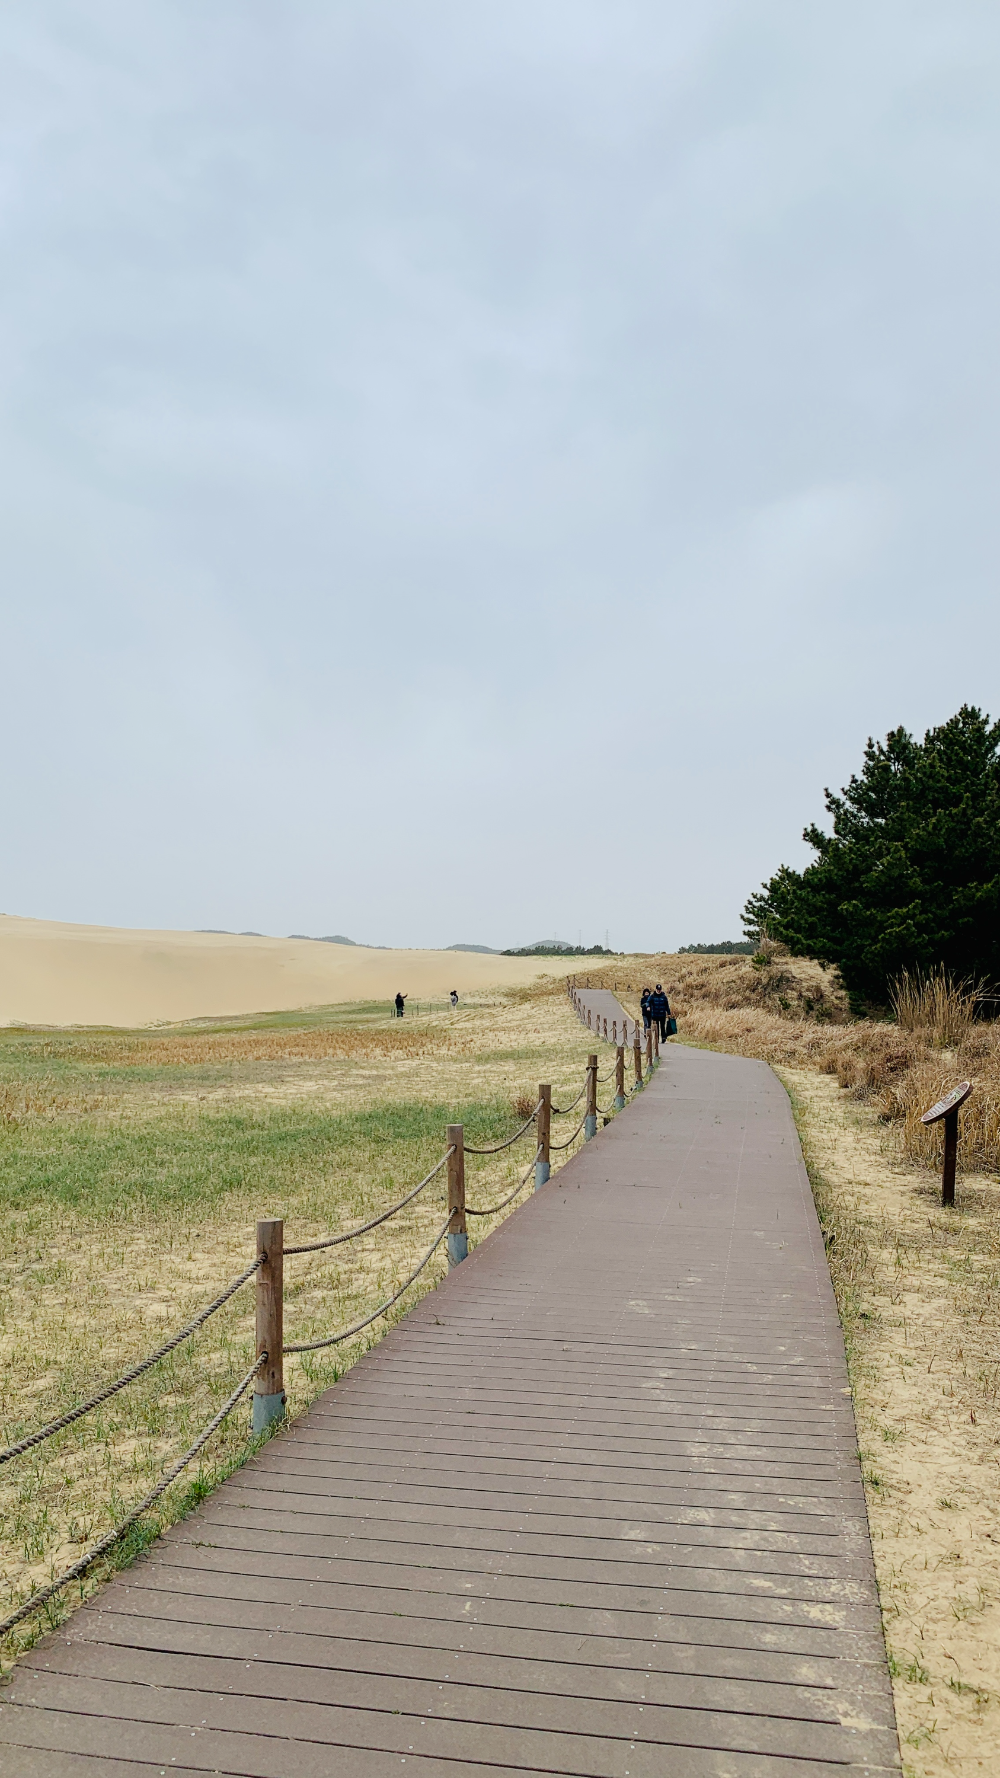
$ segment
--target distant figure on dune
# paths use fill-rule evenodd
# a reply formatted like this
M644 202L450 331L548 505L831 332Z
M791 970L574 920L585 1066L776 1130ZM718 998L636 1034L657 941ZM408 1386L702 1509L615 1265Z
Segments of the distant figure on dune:
M651 993L649 989L643 988L640 1000L641 1015L643 1022L644 1030L648 1031L650 1029L651 1019L650 1003Z
M405 999L409 997L397 992L394 1003L395 1007L395 1014L397 1018L402 1018L404 1015Z
M450 1003L453 1008L457 1008L459 999L457 990L450 990Z
M670 1007L668 998L661 984L656 984L655 990L649 998L648 1005L649 1014L655 1020L658 1027L661 1040L666 1041L666 1022L670 1016Z

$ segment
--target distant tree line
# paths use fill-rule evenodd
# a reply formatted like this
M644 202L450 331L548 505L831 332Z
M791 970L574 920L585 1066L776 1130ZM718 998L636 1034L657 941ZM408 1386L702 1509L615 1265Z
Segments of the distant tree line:
M749 955L754 953L757 948L757 942L754 938L741 941L727 941L711 944L693 944L680 947L677 955Z
M943 969L956 977L993 985L1000 976L1000 726L976 707L964 706L956 715L918 740L901 727L889 732L884 743L868 739L861 771L838 796L825 792L832 833L811 824L802 835L817 855L801 872L784 865L748 899L742 920L749 939L758 944L764 936L784 943L793 952L836 966L857 1010L887 1005L891 982L902 973Z
M502 951L503 956L528 956L551 957L578 956L583 957L624 955L617 953L598 944L587 948L554 942L550 943L541 942L527 946Z

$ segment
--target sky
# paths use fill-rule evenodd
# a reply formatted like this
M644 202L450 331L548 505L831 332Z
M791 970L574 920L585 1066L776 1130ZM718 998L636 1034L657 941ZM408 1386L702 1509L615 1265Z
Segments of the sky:
M0 20L0 603L3 673L0 905L6 913L109 925L345 934L370 944L512 946L548 936L642 950L737 937L745 897L780 865L807 862L801 831L860 764L865 739L901 724L921 734L969 701L1000 715L998 428L1000 424L1000 15L994 2L587 0L35 0Z

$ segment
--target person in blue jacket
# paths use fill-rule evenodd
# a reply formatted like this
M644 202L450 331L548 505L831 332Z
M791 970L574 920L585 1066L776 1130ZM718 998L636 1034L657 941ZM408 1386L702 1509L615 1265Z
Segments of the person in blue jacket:
M650 1016L657 1024L661 1041L666 1041L666 1021L671 1016L669 1000L661 984L657 983L647 1003Z

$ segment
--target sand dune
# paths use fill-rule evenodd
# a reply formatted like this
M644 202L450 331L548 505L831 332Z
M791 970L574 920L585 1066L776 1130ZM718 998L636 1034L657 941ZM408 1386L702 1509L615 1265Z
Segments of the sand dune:
M558 960L540 960L424 950L371 950L304 940L168 931L146 931L50 922L5 915L0 916L0 1024L139 1026L161 1022L390 998L399 990L416 998L441 998L454 986L460 994L497 985L515 985L561 969Z

